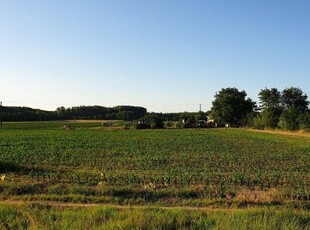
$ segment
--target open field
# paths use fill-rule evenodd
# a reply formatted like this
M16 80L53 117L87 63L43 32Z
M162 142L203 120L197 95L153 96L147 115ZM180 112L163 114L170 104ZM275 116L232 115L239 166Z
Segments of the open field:
M279 221L289 220L293 225L287 229L310 228L310 138L306 136L293 137L288 135L273 134L236 129L114 130L108 130L100 127L100 123L71 123L72 129L67 131L62 128L65 123L54 122L40 123L6 123L0 132L0 188L0 200L5 201L18 201L22 204L7 203L0 206L0 224L7 218L15 219L19 214L31 227L30 214L39 226L52 225L53 219L43 222L40 218L50 212L56 214L55 221L66 225L64 218L78 218L86 207L53 207L48 202L87 204L104 204L126 206L152 206L158 208L148 208L142 212L139 208L121 209L117 206L105 207L92 206L87 208L89 215L99 216L99 223L94 228L103 225L99 213L112 212L108 228L117 223L121 226L135 226L145 228L141 223L151 224L166 220L160 228L169 228L169 219L163 217L167 215L176 221L173 226L186 228L189 226L203 228L212 223L214 228L223 229L224 223L220 216L229 216L226 224L233 224L235 220L240 220L245 229L250 220L257 217L257 226L267 226L267 221L272 226L279 227ZM194 210L195 207L206 207L207 209ZM34 211L28 207L37 204ZM209 209L221 209L216 211Z

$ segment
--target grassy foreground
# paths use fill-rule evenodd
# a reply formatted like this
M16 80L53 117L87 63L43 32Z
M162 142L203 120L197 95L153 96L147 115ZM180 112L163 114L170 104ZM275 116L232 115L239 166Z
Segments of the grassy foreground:
M80 208L62 208L33 204L16 206L0 205L0 229L11 229L245 229L272 229L310 229L310 215L309 211L300 211L284 209L279 210L274 208L269 209L265 208L259 209L255 208L243 210L188 210L177 208L171 209L149 208L128 208L102 207Z

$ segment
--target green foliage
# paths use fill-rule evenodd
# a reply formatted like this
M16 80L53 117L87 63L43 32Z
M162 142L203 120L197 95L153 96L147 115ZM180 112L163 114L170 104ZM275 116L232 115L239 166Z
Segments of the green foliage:
M303 93L303 91L299 88L295 87L291 87L283 90L281 98L282 104L285 109L293 108L300 112L305 112L308 108L309 103L307 100L307 95Z
M193 115L189 117L188 122L188 123L192 124L196 124L198 122L199 118L196 116Z
M149 122L140 122L142 123L138 122L135 124L135 129L150 129L151 127Z
M0 228L3 229L26 229L29 227L30 223L26 215L17 208L12 206L6 205L0 205Z
M255 230L268 229L310 229L310 224L309 211L268 208L257 208L238 210L234 209L220 210L188 210L185 208L176 208L166 209L153 207L138 208L140 207L128 208L118 208L110 206L80 208L68 207L56 207L34 203L34 204L16 206L0 205L0 227L6 229L103 229L233 229L251 229Z
M29 196L29 199L47 199L64 201L69 200L108 202L115 203L168 203L172 200L177 203L190 203L199 202L203 203L209 200L231 202L239 197L240 189L267 191L274 188L279 192L283 200L298 200L305 201L309 199L309 180L304 179L309 177L308 153L310 149L309 139L256 133L234 129L213 129L139 130L118 130L96 129L93 123L73 124L74 129L67 131L61 129L62 123L46 123L47 127L38 127L38 123L15 124L5 125L0 134L0 175L6 175L5 181L0 181L0 196L15 196L22 197Z
M216 122L224 124L227 123L233 126L240 126L242 122L247 116L248 114L253 112L254 106L255 104L250 98L246 99L247 95L245 91L240 91L235 88L224 88L215 95L215 99L212 103L211 114L215 121Z
M261 114L258 115L253 118L253 126L256 130L257 129L263 130L265 127Z
M118 106L110 108L106 107L98 106L78 106L76 107L68 108L60 107L56 109L57 116L61 119L98 119L115 120L115 119L131 121L137 119L138 119L145 115L147 111L146 109L142 107L130 106Z
M79 106L70 108L66 108L62 106L53 111L47 111L36 109L29 108L25 107L3 107L3 112L2 117L4 121L49 121L53 120L88 119L92 119L120 120L124 120L131 121L140 118L146 114L147 110L143 107L131 106L118 106L111 108L99 106Z
M29 108L27 107L5 107L5 105L2 109L2 117L3 121L43 121L47 120L48 121L57 119L57 115L55 112Z
M283 111L280 117L279 122L279 127L284 130L296 130L299 128L298 119L298 118L300 114L299 112L296 108L290 107L288 109L284 110Z
M125 120L129 121L134 120L135 114L134 116L134 112L130 111L120 111L122 112L118 112L116 115L116 119L119 120Z
M277 90L279 89L274 88L268 89L266 88L261 90L258 96L259 96L260 104L262 109L270 109L272 108L276 109L281 107L281 93Z
M309 112L307 113L303 113L299 116L298 121L300 130L301 129L310 130L310 114Z
M154 129L160 129L164 128L164 124L162 119L159 117L155 117L155 118L151 120L151 128Z
M260 114L261 118L263 127L271 128L273 129L277 127L278 127L279 119L279 118L281 114L282 110L278 108L267 108Z
M261 90L259 94L260 104L260 108L262 111L258 117L257 116L256 121L255 128L262 129L267 128L271 128L273 129L278 127L279 119L282 111L281 102L281 94L278 90L278 89L274 88L268 89L266 88Z
M265 127L270 128L275 128L279 127L285 130L295 130L299 129L300 125L299 126L300 121L299 116L307 111L309 103L307 100L307 95L299 88L293 87L284 89L281 93L275 88L267 89L267 88L260 91L259 96L262 111L259 118L256 119L255 128L263 128Z
M125 113L125 119L121 119L124 120L135 120L140 118L144 116L147 112L147 110L145 108L137 106L127 106L123 105L121 106L117 106L112 108L119 112L120 113Z
M177 126L176 122L168 121L169 122L165 122L164 125L165 128L176 128Z
M160 129L164 128L164 123L162 118L162 114L150 113L151 114L146 114L136 125L136 129L150 129L148 128L155 129Z

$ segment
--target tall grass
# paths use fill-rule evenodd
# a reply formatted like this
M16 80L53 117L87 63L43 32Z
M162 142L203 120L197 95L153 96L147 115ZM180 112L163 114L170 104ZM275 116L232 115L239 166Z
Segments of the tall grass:
M6 229L242 229L268 229L272 230L279 229L310 229L310 212L285 209L278 210L274 208L231 210L188 210L176 208L172 209L148 208L123 208L121 209L113 207L89 207L85 208L69 207L63 208L31 204L33 205L14 206L0 205L0 227Z

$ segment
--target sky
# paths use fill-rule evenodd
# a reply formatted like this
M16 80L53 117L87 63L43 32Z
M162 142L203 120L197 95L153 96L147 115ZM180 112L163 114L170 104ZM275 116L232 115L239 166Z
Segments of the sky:
M249 97L257 102L260 89L275 87L281 90L292 86L301 88L310 97L310 1L306 0L149 0L26 0L0 0L0 100L7 106L25 106L50 110L54 110L60 106L98 105L105 106L128 105L145 106L149 111L160 112L169 112L198 111L200 103L204 112L211 108L215 93L226 87L234 87L246 91Z

